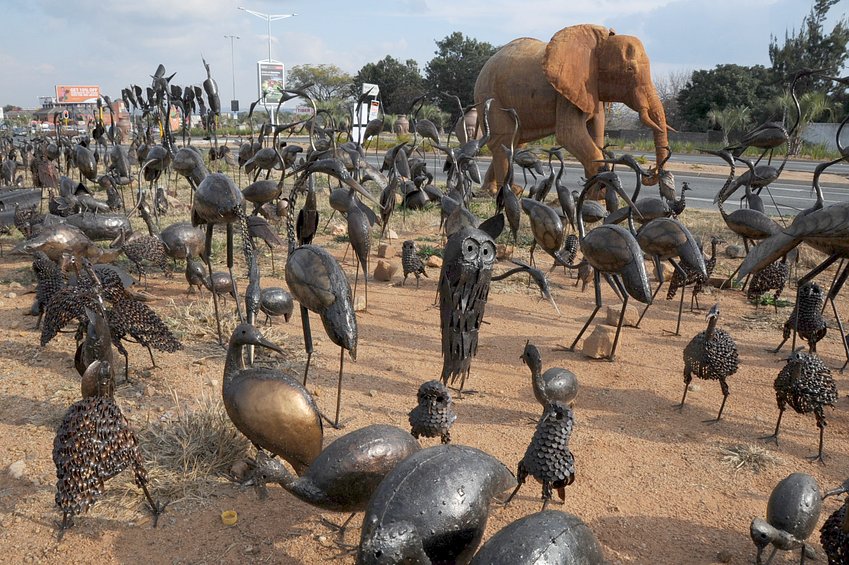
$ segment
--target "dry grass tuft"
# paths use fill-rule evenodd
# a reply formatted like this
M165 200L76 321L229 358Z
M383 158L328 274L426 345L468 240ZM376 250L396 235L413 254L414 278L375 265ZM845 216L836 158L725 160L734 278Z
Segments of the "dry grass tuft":
M737 471L745 468L750 469L753 473L757 473L763 470L783 463L782 459L770 451L759 446L746 444L735 444L720 449L722 461Z
M230 482L227 476L234 463L246 458L250 443L232 424L220 400L205 394L189 405L182 401L172 392L174 408L166 412L162 419L150 422L136 433L148 477L150 491L155 501L168 503L169 510L176 505L206 505L221 492L221 486ZM127 520L137 516L136 512L147 513L143 492L136 486L132 472L124 472L113 482L108 484L103 500L106 513L117 519Z
M164 312L164 319L170 328L184 343L189 342L193 354L216 356L224 353L217 342L217 330L214 307L211 296L207 291L202 296L189 302L178 303L173 299L169 299L170 312ZM270 325L264 325L265 314L258 313L256 324L265 338L284 349L282 356L274 353L272 366L285 372L296 373L301 371L306 360L298 325L290 334L289 327L279 318ZM221 316L222 335L226 343L239 321L232 298L228 297L225 304L219 298L219 312ZM258 364L265 365L261 352Z

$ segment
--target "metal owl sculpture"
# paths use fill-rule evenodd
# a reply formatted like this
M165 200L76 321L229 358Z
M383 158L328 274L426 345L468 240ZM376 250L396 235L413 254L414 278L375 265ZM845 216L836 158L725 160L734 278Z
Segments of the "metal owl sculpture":
M440 315L442 335L443 366L441 380L446 384L454 384L459 376L461 391L469 373L472 359L477 352L478 334L482 322L489 291L493 265L496 258L496 246L491 236L477 229L469 227L457 231L449 238L445 247L439 285L440 299Z
M491 275L496 258L496 248L493 236L483 230L468 226L455 232L448 238L443 255L443 264L439 280L440 314L442 338L443 366L441 377L443 383L454 386L459 377L460 381L458 389L462 392L471 367L471 362L477 351L478 333L482 322L491 282L518 273L529 273L540 288L543 297L553 302L544 275L537 269L523 263L514 262L520 266L495 277Z

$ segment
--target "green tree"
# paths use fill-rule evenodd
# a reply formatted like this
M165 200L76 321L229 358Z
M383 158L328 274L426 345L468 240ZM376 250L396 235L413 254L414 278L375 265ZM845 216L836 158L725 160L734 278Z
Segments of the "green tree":
M308 84L313 84L305 90L317 101L329 101L333 99L345 99L350 97L352 92L352 77L333 64L321 64L319 65L300 65L292 67L288 73L287 82L287 87L299 89Z
M831 119L834 119L836 104L831 96L822 91L810 91L799 96L799 108L798 123L791 144L790 151L794 154L798 153L801 146L801 136L812 122L826 115ZM785 121L790 129L796 120L797 111L790 93L786 92L774 99L773 106L784 111L786 117Z
M481 42L467 37L460 32L455 32L436 42L437 47L436 56L428 62L425 69L427 85L434 94L444 92L459 96L463 104L469 104L473 102L474 94L474 86L481 68L488 59L496 52L497 48L486 42ZM458 113L455 100L448 98L440 97L438 102L441 109L454 115Z
M728 135L732 130L739 130L745 128L751 121L751 109L745 106L733 106L721 110L717 109L710 110L707 115L709 122L713 125L717 125L721 130L723 134L723 145L727 146L729 142Z
M362 92L362 83L378 84L380 91L380 96L383 106L384 112L390 114L404 114L408 112L411 101L425 90L423 77L415 60L409 59L403 63L389 55L376 63L369 63L362 67L354 78L356 92Z
M811 10L803 19L799 30L787 31L782 44L776 36L771 36L769 54L773 71L781 83L788 84L796 71L803 68L822 69L828 74L835 76L841 71L849 56L847 49L849 42L849 22L845 15L839 18L830 32L825 33L824 26L829 10L840 0L814 0ZM830 82L814 77L809 77L800 81L796 89L800 95L810 91L821 90L828 93L843 92Z
M781 93L781 87L776 84L771 70L759 65L749 67L732 64L717 65L715 69L695 71L686 85L677 96L680 120L686 128L701 132L709 127L708 111L735 106L745 106L752 109L752 121L759 123L765 121L771 117L769 113L769 102Z
M418 112L417 119L427 119L431 121L441 130L443 130L449 126L450 114L441 110L437 105L425 103Z

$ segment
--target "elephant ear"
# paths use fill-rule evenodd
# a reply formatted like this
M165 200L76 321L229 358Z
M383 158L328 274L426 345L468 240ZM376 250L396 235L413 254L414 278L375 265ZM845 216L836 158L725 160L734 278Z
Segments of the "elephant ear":
M543 62L543 69L548 80L557 91L585 113L592 113L596 111L599 100L597 82L598 70L597 47L614 32L602 26L584 24L565 28L556 33L547 45Z

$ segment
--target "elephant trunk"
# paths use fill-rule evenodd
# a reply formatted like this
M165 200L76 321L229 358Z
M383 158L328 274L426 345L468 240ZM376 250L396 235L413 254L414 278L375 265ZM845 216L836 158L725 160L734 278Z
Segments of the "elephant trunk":
M648 185L653 185L657 183L659 170L670 155L667 124L664 109L659 97L656 92L652 92L647 98L648 105L638 108L639 118L646 126L650 127L653 131L656 156L656 164L655 174L649 178L644 178L643 184Z

